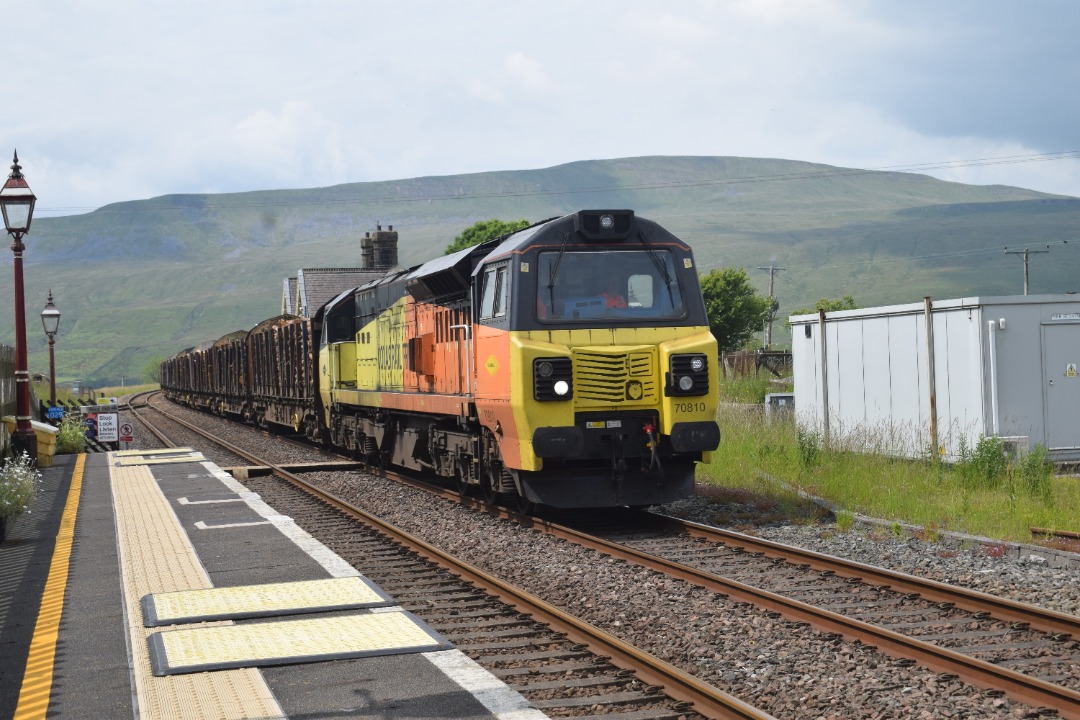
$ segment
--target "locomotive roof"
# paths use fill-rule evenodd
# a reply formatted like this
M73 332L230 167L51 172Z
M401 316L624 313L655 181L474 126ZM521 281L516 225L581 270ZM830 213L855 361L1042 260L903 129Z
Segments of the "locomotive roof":
M506 254L510 254L527 246L534 236L552 224L565 218L552 218L513 233L507 236L492 249L483 259L485 261Z
M675 244L684 249L688 249L687 245L655 222L638 216L631 210L583 210L576 213L543 221L508 236L486 254L480 264L521 252L533 244L548 243L559 243L564 234L571 233L570 243L574 245L593 244L610 246L628 243ZM613 224L602 228L598 221L605 215L611 217Z

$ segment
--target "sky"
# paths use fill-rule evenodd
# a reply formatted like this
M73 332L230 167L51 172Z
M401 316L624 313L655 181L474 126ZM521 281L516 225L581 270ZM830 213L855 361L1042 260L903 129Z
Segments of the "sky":
M24 174L38 198L36 217L87 212L108 203L181 193L224 193L545 167L581 160L660 155L740 156L800 160L843 167L913 171L963 183L1008 185L1080 197L1080 1L1063 0L544 0L540 2L457 0L44 0L4 3L4 97L9 102L0 116L0 159L17 149Z

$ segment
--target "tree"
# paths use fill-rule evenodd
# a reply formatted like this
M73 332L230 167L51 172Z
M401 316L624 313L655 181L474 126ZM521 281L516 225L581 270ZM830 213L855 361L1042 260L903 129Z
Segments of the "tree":
M144 383L160 383L161 377L161 365L165 359L163 356L154 356L145 364L141 372L141 377Z
M528 227L533 224L526 220L506 222L496 219L490 219L475 223L457 236L451 244L446 247L444 254L448 255L489 240L497 238Z
M717 340L720 352L729 352L737 350L748 342L755 333L762 330L769 317L772 305L769 297L761 295L753 288L743 268L720 268L712 271L701 277L700 282L710 329Z
M817 301L813 308L801 308L793 311L788 315L793 315L816 314L820 311L831 312L836 311L857 309L857 305L854 299L850 294L841 298L829 299L831 298L822 298ZM790 327L790 322L786 321L787 326Z

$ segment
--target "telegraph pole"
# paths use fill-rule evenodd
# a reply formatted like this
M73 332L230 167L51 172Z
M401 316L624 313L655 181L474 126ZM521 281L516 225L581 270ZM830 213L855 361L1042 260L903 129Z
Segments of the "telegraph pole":
M759 270L765 270L769 272L769 278L768 293L770 305L769 318L766 330L765 343L765 349L771 349L772 331L772 325L774 317L773 303L774 293L774 278L776 272L786 270L786 268L772 266L767 267L758 267Z
M1026 247L1022 250L1015 250L1011 251L1005 248L1005 254L1023 254L1024 270L1024 294L1025 296L1029 294L1029 255L1036 253L1049 253L1049 245L1047 245L1045 250L1032 250Z

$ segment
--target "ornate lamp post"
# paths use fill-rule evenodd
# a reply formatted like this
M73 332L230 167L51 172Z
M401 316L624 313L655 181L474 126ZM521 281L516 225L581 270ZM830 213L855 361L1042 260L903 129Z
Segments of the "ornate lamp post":
M55 337L59 329L61 314L54 304L50 288L46 305L41 314L41 318L45 334L48 336L49 352L50 382L50 406L56 406L56 394L54 350Z
M0 192L0 205L6 229L13 238L11 248L14 254L14 275L16 354L15 372L16 384L16 430L12 439L16 456L24 452L33 460L37 460L37 439L31 424L29 376L27 365L27 355L23 274L23 252L25 248L21 238L29 231L36 199L21 172L16 151L13 160L12 171Z

